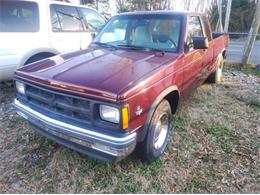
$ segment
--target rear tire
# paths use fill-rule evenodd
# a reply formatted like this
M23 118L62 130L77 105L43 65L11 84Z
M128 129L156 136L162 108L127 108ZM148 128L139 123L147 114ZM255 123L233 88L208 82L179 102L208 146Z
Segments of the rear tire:
M147 134L144 141L138 144L137 151L137 152L143 161L148 162L148 163L157 159L164 153L170 141L170 139L172 135L172 116L171 107L168 101L166 100L162 100L154 112L148 128Z
M221 56L219 60L218 64L215 71L209 76L207 80L208 80L209 83L214 83L218 85L222 83L222 75L224 64L224 59L222 55Z

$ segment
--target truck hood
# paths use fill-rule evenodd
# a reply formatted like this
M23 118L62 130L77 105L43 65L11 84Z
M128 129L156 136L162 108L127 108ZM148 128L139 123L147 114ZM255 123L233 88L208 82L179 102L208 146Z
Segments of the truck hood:
M145 76L150 74L155 70L177 58L178 54L167 53L163 55L155 52L124 50L116 50L103 48L105 49L90 49L62 55L60 55L23 67L16 72L16 77L40 84L69 91L74 91L89 96L100 96L115 100L121 92L132 87L136 83L141 81Z

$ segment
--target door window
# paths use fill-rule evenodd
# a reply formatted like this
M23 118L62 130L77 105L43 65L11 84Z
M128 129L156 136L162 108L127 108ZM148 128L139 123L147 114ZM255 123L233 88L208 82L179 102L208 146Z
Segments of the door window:
M101 29L104 25L105 24L105 20L94 10L87 8L80 8L82 14L84 18L88 25L88 28L92 30L97 31Z
M209 42L210 41L212 40L212 35L211 31L212 33L209 21L207 17L206 16L202 16L204 17L201 17L203 24L207 24L202 26L204 26L205 34L207 37Z
M52 28L54 32L58 32L62 31L63 32L78 32L83 31L83 26L79 15L76 8L71 6L57 5L51 5L51 14Z
M204 36L200 20L201 19L197 16L191 16L190 18L189 16L188 27L187 36L185 48L186 52L191 51L193 50L193 46L192 37L202 37Z
M7 1L3 0L5 1L0 1L0 32L35 32L39 31L39 11L38 4L34 2L14 1Z

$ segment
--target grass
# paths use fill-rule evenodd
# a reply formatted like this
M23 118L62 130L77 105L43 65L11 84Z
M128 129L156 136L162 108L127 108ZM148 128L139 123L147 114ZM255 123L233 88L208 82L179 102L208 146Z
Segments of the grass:
M206 155L202 157L202 161L206 163L211 163L216 164L217 160L211 155L207 154Z
M242 102L247 103L245 104L259 109L260 109L260 101L259 101L255 99L251 99L251 101L249 98L249 100L241 96L240 97L236 97L236 99Z
M14 128L21 125L21 124L25 122L25 121L22 117L18 116L14 117L10 119L8 124L8 128Z
M4 82L0 82L0 89L1 91L8 90L9 90L10 86L9 86L5 83Z
M25 173L25 168L22 164L18 164L16 167L16 169L18 172Z
M55 188L52 186L46 186L48 187L44 187L42 191L40 193L50 194L55 192Z
M255 68L257 67L253 65L249 65L247 66L241 67L237 64L232 64L234 65L225 66L224 69L226 71L239 71L249 76L250 75L251 75L255 76L260 77L260 71Z
M193 193L197 191L198 189L198 191L203 190L203 191L206 190L206 185L208 185L204 182L206 181L200 181L202 180L196 177L195 177L191 179L192 180L188 182L185 191L189 193L191 192Z
M145 164L145 163L140 166L138 170L139 174L143 176L148 175L152 176L156 176L160 171L160 169L162 169L164 164L162 159L158 159L147 166L147 164Z
M259 77L260 75L260 71L255 68L251 67L252 68L248 67L246 68L242 68L241 71L246 74L249 75L254 75Z
M178 115L174 115L173 120L173 128L177 130L178 131L180 131L186 128L188 124L189 120L188 122L189 119L186 112L182 111L184 112L179 112L179 114Z
M206 131L211 137L215 142L220 144L220 146L225 153L230 153L232 152L232 148L238 144L238 139L234 132L228 128L217 125L216 126L212 126L207 128Z
M258 193L259 173L258 157L259 139L258 135L259 121L259 100L258 96L259 82L254 82L248 86L250 79L259 79L256 74L250 73L251 77L236 69L227 69L225 73L224 84L218 87L206 84L200 87L195 94L180 107L173 118L174 133L168 149L163 157L149 164L142 163L135 155L131 155L117 164L109 164L80 154L53 142L35 133L26 126L26 122L15 114L15 110L10 106L14 96L13 88L0 84L0 101L1 99L0 109L4 110L0 114L0 156L0 192L5 193ZM237 71L238 75L233 75L232 71ZM19 182L19 186L13 185Z
M117 185L113 193L121 194L126 193L137 193L141 191L141 187L139 183L135 179L134 175L122 175L124 176L119 176L117 179Z

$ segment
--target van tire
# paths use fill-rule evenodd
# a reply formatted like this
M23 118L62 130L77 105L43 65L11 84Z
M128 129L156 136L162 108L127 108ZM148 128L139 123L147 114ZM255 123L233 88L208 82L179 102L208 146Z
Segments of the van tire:
M147 134L144 141L140 143L138 143L136 150L136 152L142 160L142 161L150 163L151 162L159 158L165 151L166 150L171 138L172 134L172 115L170 103L165 99L159 103L159 104L154 112L148 128Z

